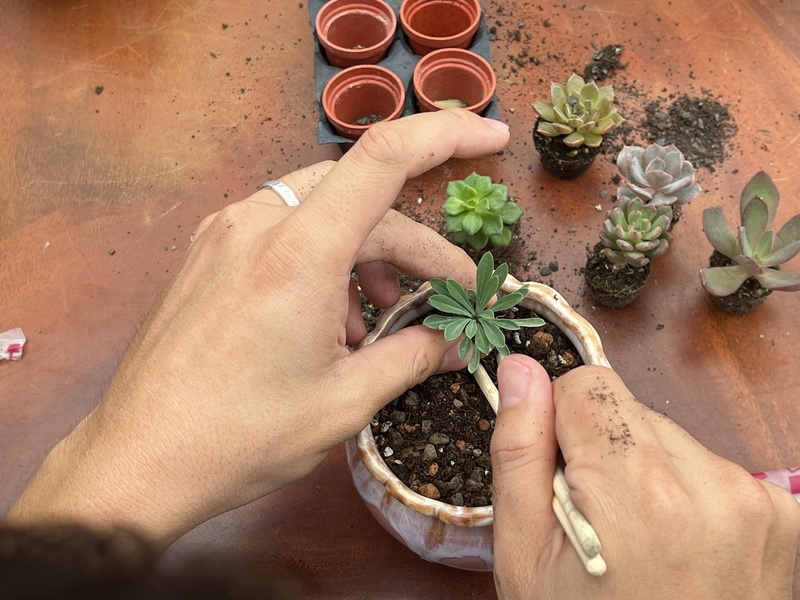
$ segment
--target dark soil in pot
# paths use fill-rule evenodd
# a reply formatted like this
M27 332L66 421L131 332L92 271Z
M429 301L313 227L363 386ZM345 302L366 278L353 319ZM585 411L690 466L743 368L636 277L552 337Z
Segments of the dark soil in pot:
M562 143L563 136L552 138L543 135L537 132L539 120L537 119L533 132L533 139L535 147L539 153L542 166L549 174L557 178L566 180L576 178L584 174L592 164L600 149L583 146L576 148L569 147Z
M584 273L587 286L597 304L610 308L620 308L626 306L634 301L642 291L650 271L650 264L637 268L627 266L622 269L615 270L612 263L599 251L604 247L599 242L588 255Z
M773 291L763 288L755 278L747 278L742 284L732 295L722 297L710 295L712 301L717 307L726 312L737 315L742 315L750 312L762 303ZM710 257L709 267L723 267L735 264L734 261L715 250Z
M380 452L390 469L411 489L422 495L460 506L485 506L492 502L492 480L490 442L495 423L495 414L472 376L465 370L433 376L404 394L382 409L372 421L372 431ZM507 333L506 338L512 352L528 354L541 363L553 379L583 362L571 341L554 325L548 322L545 326ZM493 377L497 374L495 357L488 357L482 362ZM533 312L519 307L516 312L521 317L536 316Z
M458 244L470 257L477 265L484 254L490 251L494 257L495 264L510 263L515 255L519 247L524 244L523 240L519 237L520 225L519 221L510 226L512 234L511 240L508 246L504 247L495 246L490 243L481 250L476 250L467 243Z

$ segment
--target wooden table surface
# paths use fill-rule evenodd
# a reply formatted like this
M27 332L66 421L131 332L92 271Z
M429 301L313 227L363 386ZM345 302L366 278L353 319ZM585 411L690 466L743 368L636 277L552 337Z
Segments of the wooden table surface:
M770 172L783 194L778 225L800 209L800 5L788 0L561 0L539 4L525 0L489 0L485 5L487 21L499 28L492 44L502 116L512 127L511 145L501 157L449 162L406 186L399 203L439 229L446 182L476 170L504 180L525 211L520 231L526 243L517 276L542 279L538 270L555 257L562 268L547 278L599 331L610 359L641 401L671 417L712 450L754 471L800 465L797 343L800 294L777 293L748 317L729 316L714 309L700 286L698 272L711 252L701 230L701 209L720 203L733 221L740 189L759 168ZM137 326L180 263L194 228L205 215L249 194L260 183L307 164L340 156L338 146L316 144L317 101L314 94L312 37L306 5L295 0L200 0L120 2L88 0L0 0L0 331L22 326L29 339L22 362L0 364L0 513L10 507L46 454L98 401ZM608 82L635 92L619 108L634 126L642 120L644 103L672 93L700 96L704 87L728 106L738 127L725 162L698 172L704 193L685 211L670 252L655 262L646 291L634 305L616 312L592 307L578 272L615 192L613 155L601 155L588 175L575 182L559 182L542 173L530 139L534 119L530 102L546 98L550 80L564 80L591 60L592 52L610 43L623 44L625 69ZM310 477L261 501L215 519L186 536L172 551L244 552L298 581L305 596L319 598L486 598L494 595L491 575L462 572L424 562L400 546L371 518L352 486L340 447ZM540 60L519 66L507 57L525 50Z

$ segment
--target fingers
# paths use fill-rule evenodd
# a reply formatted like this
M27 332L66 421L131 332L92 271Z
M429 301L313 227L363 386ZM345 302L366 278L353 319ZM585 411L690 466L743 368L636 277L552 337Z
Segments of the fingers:
M348 311L345 325L346 335L346 344L349 346L354 346L359 343L367 333L366 328L362 314L361 299L356 282L351 278L348 289Z
M331 160L326 160L304 168L299 169L279 178L279 180L291 188L301 203L308 197L313 190L332 169L336 162ZM264 188L258 190L247 199L249 200L282 206L285 205L281 197L273 190L269 188Z
M391 264L380 261L360 263L357 270L359 285L364 293L371 303L379 308L387 308L395 304L400 296L400 291L397 271Z
M517 556L523 553L529 557L539 557L551 542L556 523L552 508L552 483L557 453L554 421L555 417L551 383L546 371L534 360L524 355L511 355L501 361L498 371L500 406L491 445L494 493L493 502L495 513L495 554L497 565L502 571L512 567Z
M477 267L464 250L452 244L433 230L393 210L389 210L364 243L358 253L357 260L358 264L380 261L393 265L401 271L415 277L426 280L436 277L457 279L466 287L474 287Z
M355 257L358 249L395 200L406 180L442 163L451 157L474 157L498 151L508 143L508 127L495 121L489 121L462 109L414 115L400 120L375 124L337 164L294 215L303 219L312 246L306 251L316 255L321 247L327 250L324 259L329 261L331 268L342 269L342 256ZM344 237L340 233L345 227L349 234Z

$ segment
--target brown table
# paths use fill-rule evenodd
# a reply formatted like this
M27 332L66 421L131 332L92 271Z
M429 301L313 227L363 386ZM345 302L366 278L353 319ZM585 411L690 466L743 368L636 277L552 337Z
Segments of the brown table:
M727 316L711 306L696 275L711 251L701 231L701 209L721 202L732 219L742 185L759 167L770 171L784 195L777 223L800 211L800 8L788 1L561 0L540 5L520 0L486 3L488 23L500 22L493 48L503 117L512 127L512 141L506 153L479 161L451 161L407 185L399 202L439 229L446 182L475 170L505 180L525 211L521 232L527 244L516 274L550 281L598 328L611 361L643 402L673 418L712 450L754 471L799 464L797 339L800 295L776 294L749 317ZM249 194L261 182L307 164L341 155L336 145L317 146L311 34L305 4L281 0L226 2L211 0L116 2L0 0L0 181L0 331L20 326L30 338L21 363L0 362L0 512L10 506L46 454L98 401L136 327L181 261L191 233L203 216ZM590 61L592 52L610 43L623 43L625 68L610 83L631 89L620 110L634 124L640 123L645 102L674 92L700 95L705 87L729 105L739 129L725 162L699 172L704 192L685 212L670 252L655 263L647 289L634 306L617 311L592 308L578 271L614 193L612 155L601 156L588 175L575 182L559 182L542 173L530 139L533 117L530 103L546 96L550 80L561 80ZM205 524L179 542L174 550L247 551L260 563L287 571L309 597L354 598L492 598L492 575L456 571L423 562L396 543L370 516L352 487L340 447L312 475L286 490ZM556 257L561 269L542 279L538 270ZM508 58L525 50L541 62L518 64Z

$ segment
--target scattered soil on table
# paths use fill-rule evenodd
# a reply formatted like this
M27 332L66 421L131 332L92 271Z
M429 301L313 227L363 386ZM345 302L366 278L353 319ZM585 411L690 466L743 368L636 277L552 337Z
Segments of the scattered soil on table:
M620 58L624 48L621 44L610 44L594 54L592 61L584 67L583 74L584 81L592 81L600 82L613 75L615 71L623 69L626 67L621 63Z
M394 474L416 493L459 506L484 506L492 503L492 475L490 443L495 424L495 414L472 376L466 370L436 375L402 395L381 410L372 420L372 431L381 455ZM529 354L543 365L553 379L582 364L582 359L572 343L555 325L548 322L542 328L525 328L516 332L504 332L511 352ZM533 311L516 306L502 316L526 318L537 316ZM496 377L497 362L492 355L482 361L492 377Z
M642 125L651 141L662 145L675 144L695 167L705 167L714 172L715 166L727 158L727 142L739 131L727 107L707 92L703 97L692 97L686 94L676 97L672 96L666 100L662 98L648 103L645 107L646 116Z

